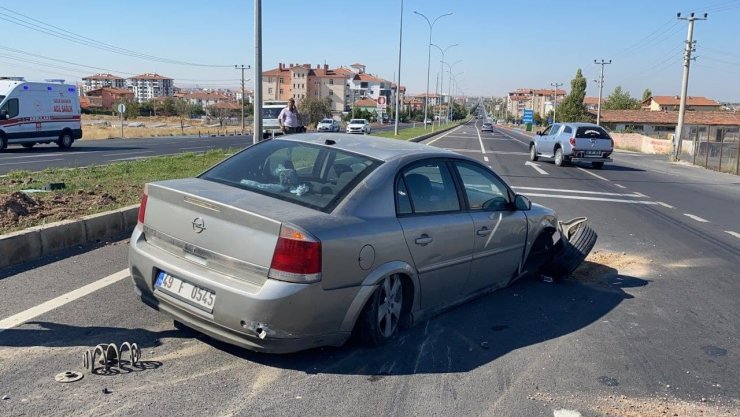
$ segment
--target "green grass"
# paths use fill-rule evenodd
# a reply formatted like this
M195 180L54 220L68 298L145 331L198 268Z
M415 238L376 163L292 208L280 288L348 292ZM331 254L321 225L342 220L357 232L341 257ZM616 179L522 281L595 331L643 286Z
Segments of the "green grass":
M382 137L403 140L409 140L422 135L433 132L431 127L424 128L422 125L421 127L399 129L399 133L396 137L394 130L385 131L377 133L372 133L372 135ZM448 124L443 124L440 129L436 124L434 127L434 132L440 131L440 130L450 126L456 126L463 123L459 122Z

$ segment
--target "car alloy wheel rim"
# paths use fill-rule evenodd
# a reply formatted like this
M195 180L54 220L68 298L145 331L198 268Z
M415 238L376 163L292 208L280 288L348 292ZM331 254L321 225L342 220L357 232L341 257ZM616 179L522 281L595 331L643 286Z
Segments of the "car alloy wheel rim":
M556 160L557 164L561 164L562 162L562 153L558 151L557 153L556 151Z
M378 307L378 312L377 321L379 330L383 337L388 338L392 336L396 329L400 318L402 303L402 286L400 278L397 276L385 277L380 289L380 297L381 303Z

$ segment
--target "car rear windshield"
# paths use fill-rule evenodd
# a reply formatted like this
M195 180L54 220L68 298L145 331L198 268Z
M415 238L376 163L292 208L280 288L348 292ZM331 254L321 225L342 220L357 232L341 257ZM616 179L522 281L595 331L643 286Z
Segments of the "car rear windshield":
M577 128L576 133L576 137L579 138L607 139L610 139L610 137L606 131L602 128L597 126L583 126Z
M269 140L250 147L217 165L199 177L200 178L244 189L326 212L330 212L360 181L382 163L367 157L325 146L285 140Z

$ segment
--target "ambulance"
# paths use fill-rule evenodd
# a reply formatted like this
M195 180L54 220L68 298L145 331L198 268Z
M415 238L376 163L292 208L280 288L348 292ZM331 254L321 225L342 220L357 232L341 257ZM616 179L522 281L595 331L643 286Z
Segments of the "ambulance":
M18 144L28 148L40 143L46 144L54 143L64 150L71 147L74 141L82 137L80 114L80 105L77 87L73 85L64 84L62 80L47 82L27 82L21 77L0 77L0 151L4 150L8 145Z

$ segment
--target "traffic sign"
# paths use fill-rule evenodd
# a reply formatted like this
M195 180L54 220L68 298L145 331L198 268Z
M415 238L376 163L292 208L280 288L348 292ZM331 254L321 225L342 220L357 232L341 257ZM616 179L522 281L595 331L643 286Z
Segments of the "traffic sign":
M534 119L534 111L531 109L524 109L523 118L523 122L526 123L532 123Z
M119 113L125 113L126 109L126 107L124 103L120 103L117 108Z
M387 98L384 96L379 96L376 100L377 105L376 110L378 113L382 113L386 111L387 105Z

